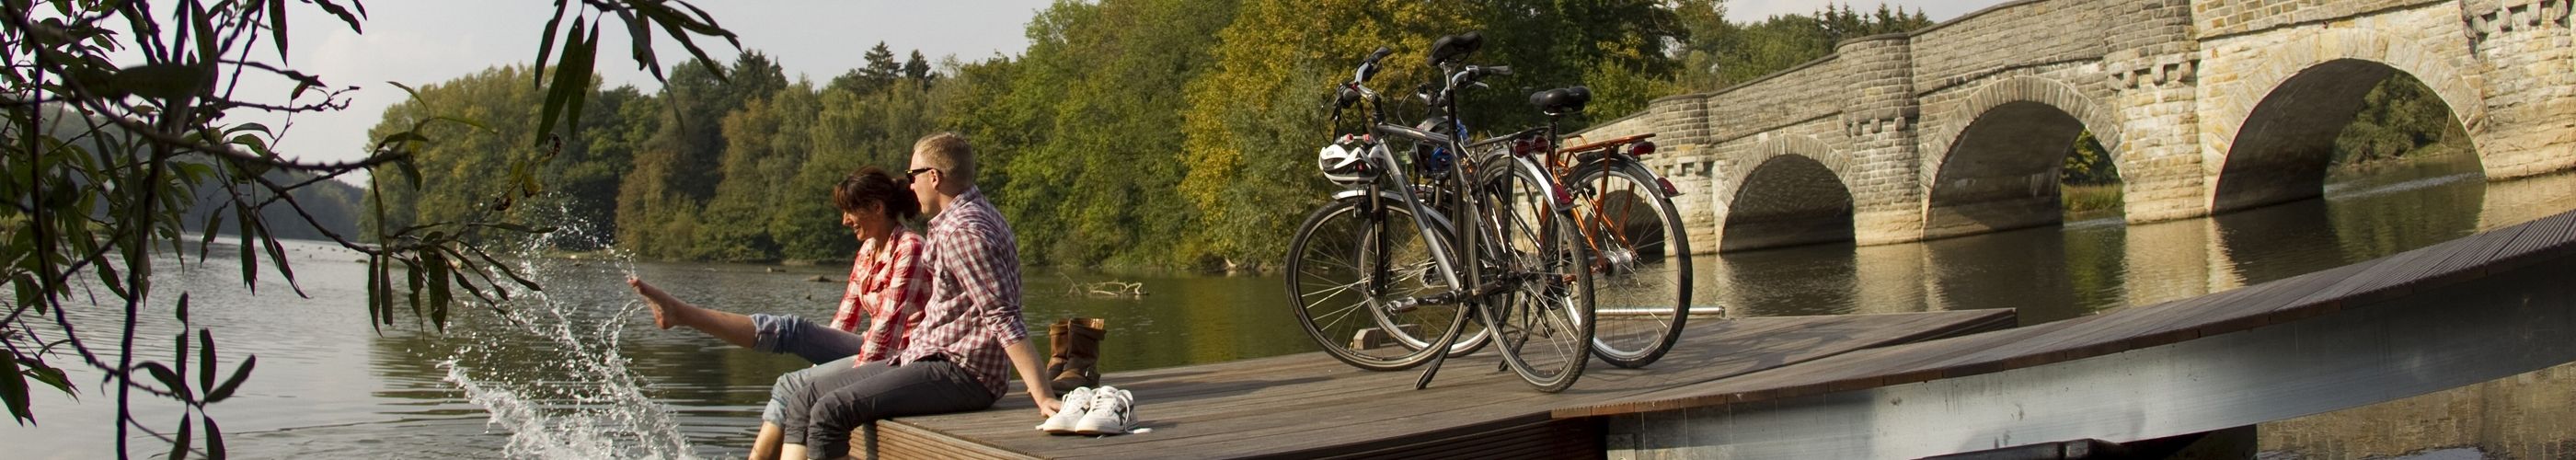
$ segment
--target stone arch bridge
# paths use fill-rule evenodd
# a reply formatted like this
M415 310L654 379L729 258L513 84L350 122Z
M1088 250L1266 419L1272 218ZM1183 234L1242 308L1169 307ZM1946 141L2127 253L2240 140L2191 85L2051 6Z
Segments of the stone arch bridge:
M1653 131L1665 149L1647 161L1686 193L1676 200L1702 252L1852 239L1861 244L1895 243L2048 225L2058 222L2058 170L2079 132L2090 130L2107 149L2123 178L2126 216L2133 223L2194 217L2319 196L2335 135L2355 117L2369 88L2402 71L2430 86L2468 132L2490 181L2576 168L2576 46L2568 0L2029 0L2002 4L1919 31L1861 38L1839 44L1837 53L1730 89L1656 99L1641 113L1600 125L1583 134L1594 139Z

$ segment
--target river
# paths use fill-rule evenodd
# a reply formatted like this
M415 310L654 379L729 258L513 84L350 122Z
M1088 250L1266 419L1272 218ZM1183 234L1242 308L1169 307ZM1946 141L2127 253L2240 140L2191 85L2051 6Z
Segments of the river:
M162 299L145 314L165 319L178 289L192 291L194 326L213 328L229 365L244 355L259 355L259 369L237 397L209 409L223 425L233 454L253 458L297 456L629 458L642 457L741 457L773 377L805 365L796 359L733 348L692 332L658 330L619 280L632 273L710 308L828 318L842 284L808 280L846 276L846 267L781 267L729 264L638 263L615 259L529 259L525 264L549 290L496 309L462 306L444 330L405 317L380 331L367 325L357 256L333 247L297 242L288 250L308 298L296 298L276 276L262 276L256 297L244 291L230 259L157 271ZM2129 306L2196 296L2383 256L2576 208L2576 175L2563 174L2489 184L2478 175L2474 159L2463 154L2330 181L2327 197L2208 218L2129 226L2115 215L2011 232L1884 246L1819 245L1701 257L1696 300L1721 304L1737 317L2016 308L2025 324L2067 319ZM1111 372L1306 352L1313 347L1293 325L1279 277L1031 269L1023 274L1031 330L1042 337L1046 321L1070 316L1105 317L1110 327L1101 366ZM2267 458L2343 458L2428 453L2539 457L2571 455L2576 366L2561 367L2372 407L2266 424L2260 430ZM78 402L43 387L36 390L38 425L0 429L11 458L100 458L111 450L113 399L90 370L74 369ZM146 321L140 357L168 356L175 323ZM1144 296L1101 296L1079 292L1078 284L1109 280L1144 283ZM113 331L115 308L73 308L71 321L89 331ZM137 411L146 424L165 431L176 424L175 406L153 399ZM167 446L146 436L137 446Z

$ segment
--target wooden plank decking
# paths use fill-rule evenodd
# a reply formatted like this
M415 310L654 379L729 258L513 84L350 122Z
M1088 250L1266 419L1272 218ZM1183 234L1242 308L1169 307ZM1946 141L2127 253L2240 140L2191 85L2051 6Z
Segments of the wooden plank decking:
M2017 329L2010 310L1748 319L1693 324L1682 346L1648 370L1623 370L1596 363L1577 386L1561 394L1538 394L1507 373L1496 372L1491 353L1452 361L1431 389L1410 390L1414 372L1374 373L1355 370L1318 353L1112 374L1104 382L1136 392L1141 423L1153 433L1101 438L1044 435L1030 429L1039 421L1023 395L1013 394L992 411L885 421L867 446L889 458L1380 457L1581 457L1602 455L1601 416L1723 407L2030 369L2243 332L2456 289L2525 267L2554 270L2576 258L2576 211L2381 258L2214 294Z
M2576 255L2576 212L2569 212L2359 263L2199 297L2123 309L2107 313L1998 332L1864 350L1740 377L1676 386L1617 400L1553 411L1560 419L1726 406L1985 374L2049 365L2314 318L2476 280L2494 274Z
M1429 390L1411 390L1417 372L1365 372L1316 353L1110 374L1103 383L1131 390L1137 398L1136 414L1149 433L1112 437L1050 436L1031 429L1040 421L1026 396L1013 391L994 409L972 413L898 419L880 423L862 449L872 445L883 458L1073 458L1422 457L1598 457L1603 451L1597 422L1552 419L1550 411L1606 404L1665 389L1710 381L1871 348L2011 328L2016 318L2008 308L1974 311L1745 319L1693 322L1681 346L1647 370L1618 369L1596 361L1577 385L1562 394L1537 393L1508 372L1499 372L1491 351L1450 361Z

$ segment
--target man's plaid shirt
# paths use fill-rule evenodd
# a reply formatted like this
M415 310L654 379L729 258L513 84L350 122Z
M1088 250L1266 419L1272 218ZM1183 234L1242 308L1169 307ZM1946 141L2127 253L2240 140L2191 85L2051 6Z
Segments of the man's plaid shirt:
M933 287L921 328L915 331L909 346L891 362L898 365L935 355L947 358L985 385L998 399L1005 391L1011 364L1004 347L1027 339L1027 330L1022 318L1021 283L1015 239L1007 223L979 189L971 188L930 221L923 261L932 267Z

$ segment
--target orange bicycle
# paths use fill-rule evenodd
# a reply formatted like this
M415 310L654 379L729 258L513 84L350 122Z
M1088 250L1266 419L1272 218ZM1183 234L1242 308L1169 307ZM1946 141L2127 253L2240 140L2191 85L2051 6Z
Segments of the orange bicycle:
M1651 133L1565 146L1557 133L1559 117L1581 111L1590 98L1589 89L1578 86L1533 93L1530 102L1550 117L1544 135L1520 137L1525 144L1514 150L1545 152L1544 169L1573 197L1572 213L1593 259L1596 317L1593 351L1607 362L1625 368L1639 368L1655 362L1674 346L1691 315L1692 262L1688 236L1672 198L1681 194L1668 180L1651 171L1639 158L1656 152Z

